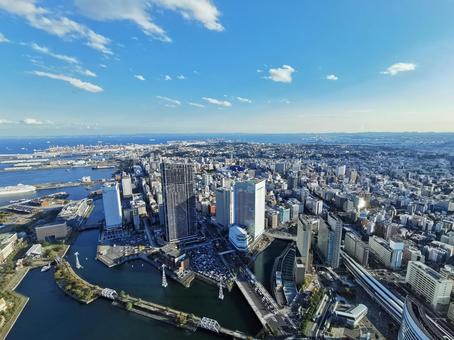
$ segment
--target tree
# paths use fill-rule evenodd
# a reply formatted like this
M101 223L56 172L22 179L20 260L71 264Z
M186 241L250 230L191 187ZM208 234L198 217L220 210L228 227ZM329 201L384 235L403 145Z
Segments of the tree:
M130 311L131 310L132 310L133 305L129 300L126 304L126 310Z

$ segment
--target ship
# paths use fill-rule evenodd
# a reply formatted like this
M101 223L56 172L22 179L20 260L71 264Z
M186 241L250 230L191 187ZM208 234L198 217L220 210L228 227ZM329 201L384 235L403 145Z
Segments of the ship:
M51 264L50 263L46 265L41 268L41 272L43 272L47 271L51 268Z
M93 170L102 169L106 169L115 168L115 165L105 164L100 164L92 167Z
M0 196L15 195L20 194L31 193L36 191L36 186L19 184L15 186L10 186L0 187Z

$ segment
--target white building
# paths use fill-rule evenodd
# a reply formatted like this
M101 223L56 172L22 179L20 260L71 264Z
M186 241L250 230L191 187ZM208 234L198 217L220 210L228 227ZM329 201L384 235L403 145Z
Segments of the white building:
M353 258L359 263L363 266L368 267L369 250L369 246L362 242L360 238L356 235L351 232L347 232L345 236L344 243L344 249L348 255L349 255Z
M132 185L131 176L128 174L125 173L125 171L122 175L121 183L122 187L123 196L124 198L128 198L132 197Z
M232 190L224 188L219 188L216 192L216 222L224 228L226 228L231 225L234 221L234 195Z
M405 280L417 294L422 295L427 302L430 303L433 308L438 311L447 311L449 306L452 287L452 281L444 277L433 269L421 262L417 261L410 261L408 264L406 278Z
M122 208L121 204L119 188L118 184L110 186L105 186L103 189L103 203L105 218L105 225L107 229L121 227L122 225Z
M248 181L235 183L234 188L234 221L236 225L247 227L249 235L255 240L264 232L265 222L265 197L266 195L265 180L250 180Z
M336 175L337 177L341 176L345 176L346 171L346 167L347 166L343 165L336 168Z
M375 256L388 268L394 270L398 269L401 267L404 245L403 241L391 240L390 239L389 243L385 240L381 238L376 236L369 237L369 243L370 249Z

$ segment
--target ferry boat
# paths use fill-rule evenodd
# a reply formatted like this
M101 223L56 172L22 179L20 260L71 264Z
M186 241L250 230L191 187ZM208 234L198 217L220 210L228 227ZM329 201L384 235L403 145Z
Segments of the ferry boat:
M34 192L36 191L36 186L19 184L15 186L10 186L0 187L0 196L4 196L22 194Z

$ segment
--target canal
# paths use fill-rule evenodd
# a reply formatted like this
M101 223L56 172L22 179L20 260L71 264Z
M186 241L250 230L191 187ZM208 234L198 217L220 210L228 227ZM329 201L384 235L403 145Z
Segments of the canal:
M98 339L102 338L117 339L131 338L136 339L174 339L178 338L201 339L215 339L212 335L202 332L190 333L159 322L141 317L111 306L107 301L99 300L89 305L81 305L63 294L55 284L51 271L42 273L38 270L33 270L25 278L16 291L31 298L9 335L7 340L21 340L33 337L47 340L60 339ZM134 261L110 269L95 260L97 242L99 234L98 230L81 232L67 254L67 258L74 268L75 259L74 252L78 252L83 269L78 270L79 275L92 283L126 292L134 296L165 305L187 312L216 319L225 327L240 330L252 335L257 334L262 327L244 298L236 287L229 293L225 292L225 298L222 302L217 298L218 289L199 281L195 280L190 288L186 288L170 279L167 288L161 288L161 274L153 267L141 261ZM98 200L91 217L96 220L102 216L102 200ZM271 245L260 257L270 258L266 254L274 249Z

